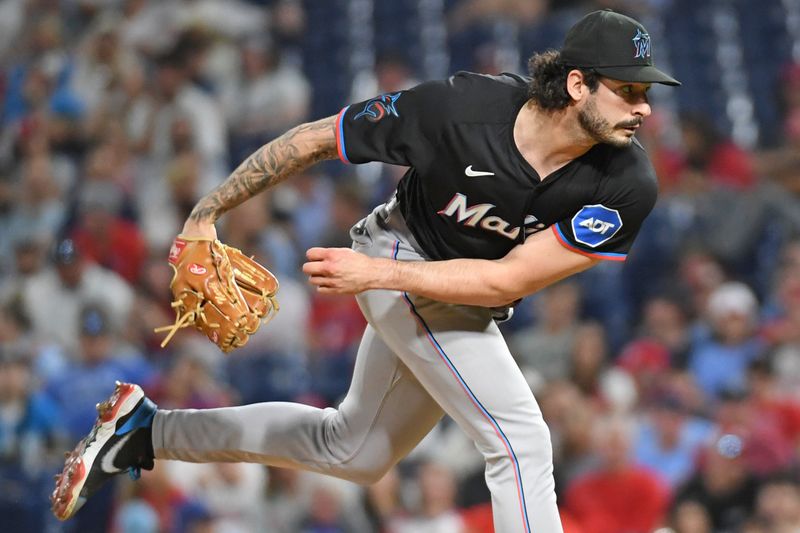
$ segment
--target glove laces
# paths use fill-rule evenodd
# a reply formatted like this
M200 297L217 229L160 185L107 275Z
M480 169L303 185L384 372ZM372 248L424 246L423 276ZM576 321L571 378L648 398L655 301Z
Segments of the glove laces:
M179 330L193 324L198 317L211 327L219 327L219 324L209 323L206 317L201 303L203 300L202 292L196 300L196 306L192 309L187 309L181 314L180 308L185 306L185 302L181 299L173 301L170 306L176 310L176 321L171 325L154 328L154 332L158 333L168 331L167 337L162 342L160 346L164 348Z

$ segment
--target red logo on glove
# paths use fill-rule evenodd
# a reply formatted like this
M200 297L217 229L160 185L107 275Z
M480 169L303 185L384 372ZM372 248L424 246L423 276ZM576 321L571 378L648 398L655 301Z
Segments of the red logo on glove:
M188 268L189 272L196 275L203 275L207 273L207 269L201 265L196 263L192 263Z
M186 245L186 241L176 238L173 242L169 252L168 261L173 264L177 264L178 259Z

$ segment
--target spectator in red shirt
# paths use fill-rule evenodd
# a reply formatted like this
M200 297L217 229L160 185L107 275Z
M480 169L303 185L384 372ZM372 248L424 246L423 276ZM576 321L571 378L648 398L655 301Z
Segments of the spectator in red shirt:
M84 257L104 267L114 271L130 283L135 283L138 279L147 256L147 248L141 232L133 222L123 219L119 214L123 198L121 190L114 183L91 181L86 183L80 192L78 222L71 235L75 244Z
M734 434L742 439L744 449L742 456L748 471L761 477L770 475L789 467L794 459L793 443L785 435L786 431L792 432L792 420L783 418L782 406L775 404L770 406L755 399L752 392L744 388L740 389L733 388L724 391L716 410L715 419L722 432Z
M748 385L754 412L758 414L758 418L770 418L778 428L783 438L794 449L800 448L800 401L794 396L782 392L778 385L772 360L768 358L760 358L752 362L748 370Z
M729 138L719 132L707 115L699 114L685 114L681 117L680 124L684 142L685 158L688 166L698 169L709 175L715 184L740 190L746 190L752 188L756 183L757 179L751 154L738 146Z
M616 417L600 418L595 425L595 452L600 458L600 468L578 479L567 489L565 497L565 509L579 524L586 531L594 533L649 533L661 524L669 502L668 489L655 474L631 463L631 438L633 429L631 420Z

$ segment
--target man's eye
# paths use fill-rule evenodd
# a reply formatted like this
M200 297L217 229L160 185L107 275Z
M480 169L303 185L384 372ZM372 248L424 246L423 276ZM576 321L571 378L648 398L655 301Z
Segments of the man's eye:
M629 86L625 86L621 87L622 94L623 93L627 95L632 94L633 91L632 86L628 85Z

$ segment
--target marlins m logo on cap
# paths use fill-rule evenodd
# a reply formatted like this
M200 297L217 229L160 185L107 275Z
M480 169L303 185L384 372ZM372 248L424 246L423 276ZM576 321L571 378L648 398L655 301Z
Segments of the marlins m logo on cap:
M637 32L632 40L635 46L635 53L634 58L649 58L651 54L650 35L637 28Z
M644 26L634 19L610 10L600 10L587 14L569 29L560 52L560 59L564 65L575 68L591 69L598 74L615 80L644 83L657 83L674 86L680 85L679 81L656 68L653 63L653 53L651 37ZM634 46L632 56L631 42Z

